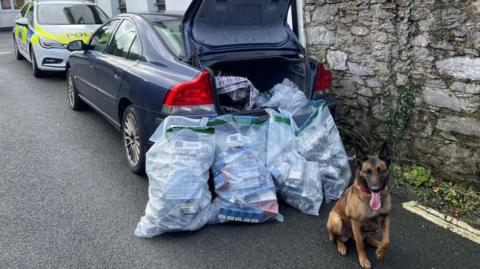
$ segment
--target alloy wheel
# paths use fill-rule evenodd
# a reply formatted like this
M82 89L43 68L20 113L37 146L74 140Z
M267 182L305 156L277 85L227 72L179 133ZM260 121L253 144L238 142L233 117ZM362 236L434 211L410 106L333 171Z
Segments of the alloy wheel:
M132 166L136 166L138 164L140 157L140 138L139 134L136 120L133 114L129 113L125 118L123 131L124 143L128 159L128 160Z
M75 105L75 94L73 82L73 79L71 75L70 71L68 71L68 96L70 107L74 107Z

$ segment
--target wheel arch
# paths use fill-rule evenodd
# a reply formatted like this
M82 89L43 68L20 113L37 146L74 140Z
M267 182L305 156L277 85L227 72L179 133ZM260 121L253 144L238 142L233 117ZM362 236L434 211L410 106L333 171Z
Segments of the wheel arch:
M129 99L126 97L121 97L118 104L118 119L121 126L123 123L123 115L127 107L133 104L130 99Z
M28 47L29 51L28 49L28 54L30 57L30 61L32 61L31 56L32 56L32 52L34 52L33 50L33 46L31 42L29 42Z

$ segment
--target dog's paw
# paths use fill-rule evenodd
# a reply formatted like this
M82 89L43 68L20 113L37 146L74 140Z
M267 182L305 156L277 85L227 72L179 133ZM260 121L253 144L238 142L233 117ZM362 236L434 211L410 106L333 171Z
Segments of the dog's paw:
M376 257L378 261L382 261L388 248L389 248L389 243L382 242L378 248L377 247L376 253Z
M369 269L371 268L371 264L367 257L359 257L359 261L362 268Z
M379 247L376 251L376 257L378 261L382 261L385 255L385 249L383 247Z
M345 256L347 253L347 248L345 244L338 244L337 247L338 252L343 256Z

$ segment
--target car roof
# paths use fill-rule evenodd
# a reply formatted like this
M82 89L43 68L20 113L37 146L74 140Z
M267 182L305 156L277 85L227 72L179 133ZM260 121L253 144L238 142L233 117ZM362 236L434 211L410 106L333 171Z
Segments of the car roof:
M154 22L172 20L181 20L183 17L185 12L183 11L165 11L167 12L155 13L131 13L142 17L148 21L149 22Z

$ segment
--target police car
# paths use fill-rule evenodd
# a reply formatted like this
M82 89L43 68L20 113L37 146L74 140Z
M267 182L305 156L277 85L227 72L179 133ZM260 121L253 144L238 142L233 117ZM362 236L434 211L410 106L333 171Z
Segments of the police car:
M74 40L83 40L86 44L93 32L106 21L108 20L108 16L96 5L88 1L60 0L35 0L26 3L22 8L20 13L16 19L13 31L15 53L18 60L26 59L31 63L34 77L40 77L46 71L65 71L67 61L70 54L65 45Z

